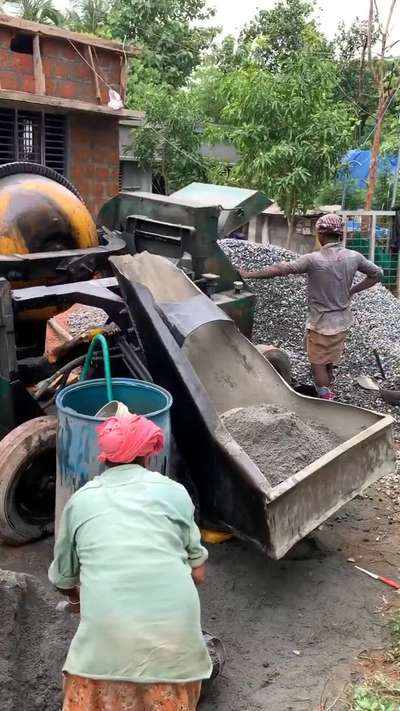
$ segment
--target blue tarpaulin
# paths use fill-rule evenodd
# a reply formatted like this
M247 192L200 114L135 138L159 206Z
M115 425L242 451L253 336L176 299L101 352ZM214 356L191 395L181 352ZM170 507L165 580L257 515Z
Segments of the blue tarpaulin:
M343 163L347 165L350 178L354 180L359 188L366 188L371 157L371 150L365 150L353 149L348 152L343 159ZM379 156L378 163L378 175L394 175L396 170L397 160L397 156ZM339 180L343 180L344 176L343 171L338 174Z

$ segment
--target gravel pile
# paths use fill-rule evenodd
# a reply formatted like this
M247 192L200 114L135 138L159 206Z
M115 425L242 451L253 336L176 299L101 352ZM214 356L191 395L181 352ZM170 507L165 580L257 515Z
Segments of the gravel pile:
M394 416L396 420L396 432L400 435L400 407L391 406L376 397L376 393L363 390L355 381L359 375L379 376L373 352L374 348L378 350L388 379L394 381L400 379L400 301L380 284L371 289L355 296L352 305L355 322L347 341L346 351L338 368L334 389L339 401L377 410ZM249 281L249 286L257 297L253 339L255 343L266 343L283 348L290 356L294 380L303 383L312 383L308 360L304 352L303 341L307 307L306 278L301 276ZM296 254L276 246L263 246L231 239L219 241L221 247L234 265L248 269L257 269L281 261L290 261L296 258Z
M82 306L82 307L73 312L68 318L67 324L69 333L74 337L81 335L91 329L103 327L107 323L108 317L107 313L100 308L94 307L86 307Z
M285 411L274 405L258 405L249 407L235 408L221 415L221 419L227 429L236 441L254 462L271 485L275 486L282 482L294 473L298 472L341 443L340 439L337 435L318 423L310 421L304 421L294 413Z

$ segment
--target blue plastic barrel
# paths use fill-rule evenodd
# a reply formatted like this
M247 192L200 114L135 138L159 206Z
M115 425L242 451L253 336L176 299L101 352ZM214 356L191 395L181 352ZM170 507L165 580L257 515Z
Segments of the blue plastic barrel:
M94 416L107 402L106 379L99 379L80 382L67 387L58 394L56 401L58 419L57 452L56 509L56 532L63 508L72 494L87 482L104 470L104 465L98 461L98 451L96 437L96 428L103 420ZM170 427L170 410L172 403L172 398L168 391L153 384L138 380L123 378L114 378L112 382L114 399L124 403L132 413L144 415L155 423L164 431L166 442L163 451L150 459L148 467L165 475L168 471L171 442Z

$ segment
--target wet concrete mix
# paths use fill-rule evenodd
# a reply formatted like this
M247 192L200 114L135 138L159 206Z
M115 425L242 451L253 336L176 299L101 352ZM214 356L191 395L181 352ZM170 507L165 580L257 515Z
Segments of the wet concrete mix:
M274 405L267 404L233 409L223 414L221 419L226 428L246 453L254 462L271 485L275 486L284 481L293 474L299 471L339 445L342 441L338 436L323 425L309 420L304 420L293 412L286 411Z

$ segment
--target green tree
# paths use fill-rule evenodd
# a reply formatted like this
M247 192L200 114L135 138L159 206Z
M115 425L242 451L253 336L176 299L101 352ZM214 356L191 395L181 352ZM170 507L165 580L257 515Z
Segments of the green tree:
M144 107L146 116L144 126L132 132L136 156L142 166L161 176L168 194L193 181L199 181L203 182L207 180L207 162L201 154L202 133L201 128L201 118L198 112L197 107L190 93L183 90L173 90L167 87L153 87L147 94L144 101Z
M204 66L210 68L227 73L247 63L252 60L251 53L251 44L241 40L239 41L232 35L227 35L222 40L221 44L213 46L204 59Z
M400 102L396 102L398 103L393 105L393 110L387 117L384 124L381 148L381 153L388 155L397 155L400 145Z
M392 55L392 50L397 41L393 43L390 38L391 23L396 11L397 0L392 0L389 9L385 22L381 21L378 13L378 20L380 27L380 44L377 57L373 57L373 43L374 13L377 13L377 6L375 0L370 0L370 7L368 27L368 58L370 70L377 90L378 96L376 115L376 120L373 132L373 138L371 150L371 156L365 204L365 209L370 210L373 202L378 172L378 162L381 146L385 121L388 112L400 88L400 65L398 59Z
M158 83L167 84L175 88L183 85L196 67L200 64L203 53L211 44L216 33L216 28L198 25L213 16L213 11L207 8L206 0L115 0L110 16L110 28L113 36L127 42L143 46L143 57L132 66L132 76L139 82L143 82L143 76L150 75L157 78Z
M239 47L246 47L255 62L274 73L283 70L291 62L307 47L317 47L322 54L330 51L327 41L319 30L313 16L314 6L313 0L278 0L271 10L260 10L254 19L248 25L244 27L239 37Z
M370 69L368 58L368 22L356 18L348 29L343 22L339 23L338 29L334 39L335 54L338 64L339 73L338 96L342 102L344 98L351 103L356 111L359 121L355 138L359 142L366 138L374 124L376 107L378 99L378 93ZM375 44L379 37L379 29L375 22L372 28L372 43Z
M13 10L21 17L27 20L41 23L58 25L62 24L63 18L62 14L55 6L51 0L17 0L19 1L9 3Z
M108 34L108 26L110 10L110 3L106 0L78 0L72 4L72 9L68 10L65 16L65 22L66 26L75 31L98 35L103 35Z
M351 210L361 209L365 198L365 190L358 187L354 179L349 178L345 179L331 181L323 186L318 195L315 203L320 206L329 205L341 205L344 209Z
M222 121L222 116L225 106L225 99L220 90L221 81L225 75L225 72L214 65L210 65L207 63L199 68L192 77L189 84L190 91L196 105L204 120L210 124L214 123L219 125Z
M288 220L289 232L288 242L292 235L295 214L312 207L320 187L334 176L343 153L349 147L355 120L348 106L337 102L335 94L337 85L336 67L332 61L309 49L305 49L292 61L287 71L272 73L255 66L244 67L220 79L219 90L226 104L222 114L223 127L211 130L211 134L232 142L239 152L240 162L232 169L232 178L247 186L261 189L278 201Z
M377 178L372 208L378 210L390 210L392 205L394 186L394 175L387 173L382 173ZM400 204L400 186L398 183L397 188L397 194L395 202L395 206Z

